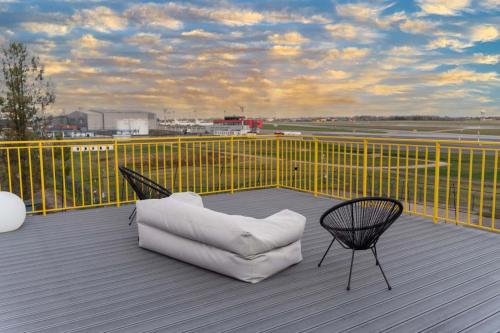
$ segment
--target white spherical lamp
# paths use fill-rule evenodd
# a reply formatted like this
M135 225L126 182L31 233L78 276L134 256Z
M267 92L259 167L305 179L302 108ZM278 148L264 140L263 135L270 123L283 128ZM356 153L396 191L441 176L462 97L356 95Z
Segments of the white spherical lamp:
M24 222L26 215L26 208L24 203L21 198L14 194L9 192L0 192L0 232L6 232L15 230L19 228Z

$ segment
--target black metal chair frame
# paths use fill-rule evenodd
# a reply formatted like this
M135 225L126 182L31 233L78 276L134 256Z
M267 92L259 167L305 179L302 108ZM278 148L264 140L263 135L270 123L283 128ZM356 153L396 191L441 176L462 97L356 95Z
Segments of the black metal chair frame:
M172 192L152 180L133 170L120 165L119 169L124 178L131 187L136 194L139 200L143 200L156 198L157 199L166 197L170 196ZM133 211L129 217L129 226L132 223L136 213L136 207ZM147 191L144 190L146 187Z
M375 263L379 268L389 289L392 289L384 272L378 258L376 246L380 237L402 213L403 209L402 203L394 199L381 197L364 197L346 201L339 204L326 211L320 218L320 225L324 228L333 236L332 240L318 265L319 268L336 239L343 248L352 250L351 260L347 290L350 290L352 271L355 251L360 250L366 250L370 249L375 258ZM369 216L370 219L381 220L371 225L361 226L355 227L355 215L358 219L360 215L357 211L356 215L353 207L360 203L371 203L375 205L379 204L381 209L375 216ZM351 215L346 217L350 220L350 226L334 227L325 223L325 219L332 214L336 214L341 209L349 205L351 209L346 211ZM360 245L355 243L360 239L356 239L356 233L362 233L363 241ZM361 218L365 217L363 213Z

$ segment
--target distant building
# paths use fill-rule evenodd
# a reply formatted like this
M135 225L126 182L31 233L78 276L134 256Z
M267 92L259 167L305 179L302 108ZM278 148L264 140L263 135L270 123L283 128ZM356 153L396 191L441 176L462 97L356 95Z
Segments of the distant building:
M88 131L116 131L133 133L135 135L148 135L150 130L158 128L156 113L141 111L126 111L104 110L89 110L83 111L87 116Z
M86 131L88 126L87 123L87 115L83 112L79 111L75 111L65 115L61 115L48 118L49 124L49 128L52 130L77 130Z
M88 124L87 117L86 113L79 111L73 111L67 115L68 122L71 126L72 125L79 127L77 128L83 131L87 131L88 129Z
M83 111L75 111L65 115L50 117L49 122L49 130L54 131L74 132L74 136L78 131L87 138L87 133L102 133L107 131L108 135L114 132L127 133L131 135L148 135L150 130L158 128L156 114L151 112L139 111L92 110L85 110Z
M230 125L222 124L217 124L213 123L215 124L209 128L210 132L213 135L224 136L231 136L244 135L252 132L251 131L250 129L247 125L241 124L228 124Z
M227 116L222 119L217 119L213 121L214 132L218 131L227 132L232 132L237 131L244 132L258 133L263 125L263 119L247 119L243 116ZM247 134L243 133L241 134Z

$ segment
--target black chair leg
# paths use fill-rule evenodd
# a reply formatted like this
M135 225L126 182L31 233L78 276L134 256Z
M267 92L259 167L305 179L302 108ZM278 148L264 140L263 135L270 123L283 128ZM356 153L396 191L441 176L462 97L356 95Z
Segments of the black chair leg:
M327 254L329 251L335 240L335 238L333 238L333 239L329 245L321 260L318 264L318 267L320 267Z
M375 257L376 261L377 262L381 272L388 287L388 290L391 290L392 288L389 283L387 278L381 266L377 256L376 249L372 248L372 251Z
M135 218L136 212L136 208L134 208L134 210L132 212L129 216L129 227L132 223L134 218Z
M371 250L376 260L376 264L378 267L379 263L377 256L376 247L372 247Z
M352 255L350 269L349 273L349 277L348 284L346 289L349 290L350 290L350 286L351 280L352 272L354 257L355 250L352 250Z

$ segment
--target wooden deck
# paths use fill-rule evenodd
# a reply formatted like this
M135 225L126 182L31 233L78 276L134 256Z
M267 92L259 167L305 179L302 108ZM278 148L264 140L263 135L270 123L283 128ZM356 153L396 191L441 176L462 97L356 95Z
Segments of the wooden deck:
M379 256L393 288L389 292L370 252L356 254L351 291L345 290L351 253L335 245L321 268L316 266L331 238L318 224L319 217L334 201L280 188L203 197L206 206L223 212L263 217L288 207L307 216L307 225L303 240L303 262L261 283L250 285L137 247L137 226L128 227L127 218L133 206L101 208L30 217L21 230L0 235L0 331L5 332L182 332L186 331L207 332L233 331L238 332L272 331L277 332L319 331L377 332L381 331L402 332L428 331L445 332L491 332L500 330L500 235L444 224L435 225L428 220L417 217L404 216L382 236L378 246Z

